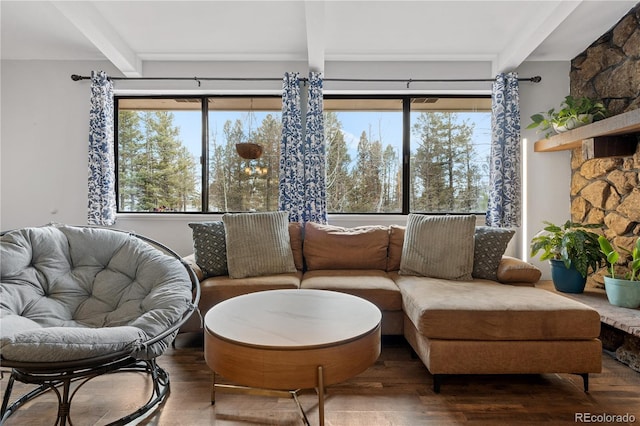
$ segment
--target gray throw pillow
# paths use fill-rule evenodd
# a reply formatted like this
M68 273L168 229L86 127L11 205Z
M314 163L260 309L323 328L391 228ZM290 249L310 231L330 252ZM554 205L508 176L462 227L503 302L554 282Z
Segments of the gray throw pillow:
M472 215L454 216L431 216L416 214L408 215L400 267L400 274L423 276L454 280L470 280L472 276L474 253L474 233L476 217Z
M266 212L264 213L243 213L223 214L222 219L225 226L228 270L230 278L243 278L247 277L296 272L289 234L288 226L288 212Z
M509 242L516 231L512 229L499 228L483 226L480 226L475 228L475 239L474 262L472 275L474 278L487 279L497 281L497 270L503 255Z
M189 223L188 225L192 228L194 247L194 252L196 264L201 268L206 277L228 275L225 233L224 223L220 221L211 222Z

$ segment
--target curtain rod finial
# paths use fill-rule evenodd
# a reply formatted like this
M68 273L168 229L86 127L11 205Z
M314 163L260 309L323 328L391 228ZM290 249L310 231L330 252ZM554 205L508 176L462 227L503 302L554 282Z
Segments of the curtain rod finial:
M541 76L535 76L531 78L531 81L535 83L539 83L542 79Z
M83 79L82 76L81 76L77 74L73 74L72 73L71 78L73 81L78 81Z

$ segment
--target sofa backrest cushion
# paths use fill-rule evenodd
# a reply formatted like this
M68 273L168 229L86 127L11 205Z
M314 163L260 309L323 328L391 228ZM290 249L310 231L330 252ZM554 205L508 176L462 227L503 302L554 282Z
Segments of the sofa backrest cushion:
M387 270L387 254L389 242L389 231L387 226L365 226L349 228L307 222L305 225L303 251L307 270L334 269L368 269Z
M474 255L474 234L476 218L474 215L454 216L431 216L416 214L409 214L407 221L400 268L400 274L407 275L414 275L455 280L468 280L472 278Z
M303 228L301 224L297 222L291 222L288 226L291 247L293 255L294 261L295 266L298 271L302 271L304 269L303 246Z
M398 225L389 225L389 244L387 266L387 271L395 271L399 270L402 256L402 250L404 242L405 232L406 227Z

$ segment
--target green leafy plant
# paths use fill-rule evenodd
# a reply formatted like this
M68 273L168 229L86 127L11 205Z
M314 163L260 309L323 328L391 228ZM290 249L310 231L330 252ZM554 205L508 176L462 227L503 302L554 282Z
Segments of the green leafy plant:
M590 269L594 271L598 269L606 258L600 247L597 234L586 229L601 227L596 224L583 224L567 221L562 227L545 221L546 226L531 240L531 256L536 256L541 250L540 260L546 260L553 259L562 260L566 267L570 268L572 264L582 276L586 277Z
M621 249L631 255L631 259L629 266L630 271L626 274L625 279L632 281L640 281L640 238L638 238L632 250L632 251ZM609 271L612 278L616 278L614 265L616 264L620 257L620 253L614 249L610 242L603 236L599 236L598 240L601 250L606 257L607 261L610 265Z
M567 130L605 118L609 113L602 102L586 97L575 98L571 96L566 96L557 112L554 107L548 111L535 114L531 116L532 123L527 126L527 130L539 127L538 133L549 130L553 130L546 133L545 138L560 129Z

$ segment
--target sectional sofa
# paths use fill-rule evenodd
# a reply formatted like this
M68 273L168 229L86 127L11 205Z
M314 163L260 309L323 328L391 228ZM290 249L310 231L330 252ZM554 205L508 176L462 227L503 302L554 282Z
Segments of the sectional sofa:
M434 391L439 392L442 376L450 374L519 374L574 373L583 375L585 392L588 390L588 374L601 372L600 316L593 308L533 286L542 275L536 267L521 260L503 255L513 231L475 226L475 217L410 215L406 226L368 226L349 228L307 223L303 226L286 222L285 236L280 223L280 253L290 254L292 265L266 268L280 273L239 270L259 256L276 252L263 246L265 229L272 231L275 227L252 223L258 213L251 217L240 215L224 215L222 222L192 223L195 253L185 258L201 279L200 310L203 314L214 305L228 298L251 292L275 289L322 289L342 292L366 298L382 311L382 335L403 335L434 377ZM200 318L194 316L181 331L194 331L201 327Z

